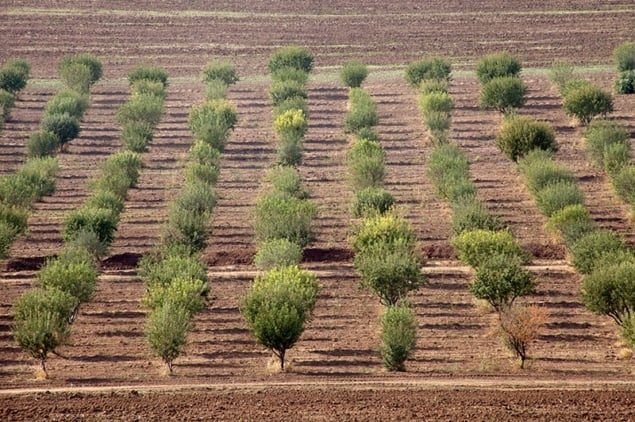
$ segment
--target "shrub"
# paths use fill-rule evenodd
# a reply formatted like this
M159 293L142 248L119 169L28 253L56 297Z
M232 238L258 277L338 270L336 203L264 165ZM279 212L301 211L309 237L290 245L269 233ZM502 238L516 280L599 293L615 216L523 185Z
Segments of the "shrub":
M131 86L131 98L134 99L139 96L145 96L143 95L153 96L162 101L164 101L167 96L167 92L164 86L161 82L152 80L145 79L141 79L134 82Z
M186 310L190 316L200 313L206 307L206 300L209 293L209 286L207 282L199 279L193 279L178 277L166 284L158 285L151 289L146 290L143 300L145 306L151 310L155 310L169 303Z
M368 187L355 192L351 208L351 212L356 217L369 217L378 214L384 214L390 210L391 210L395 203L395 199L390 192L384 189L375 187Z
M266 271L276 268L298 265L302 259L302 248L297 244L286 239L273 239L260 244L254 258L254 264L259 270Z
M610 93L604 91L600 88L594 85L589 85L569 91L564 97L563 102L563 109L567 115L578 119L582 125L586 125L590 122L592 118L598 115L605 115L613 111L613 101Z
M560 90L560 94L562 97L566 97L566 95L572 91L582 88L592 87L594 86L591 82L584 79L578 78L573 78L568 81L565 84Z
M168 219L167 226L164 236L164 241L169 245L180 245L185 247L194 251L199 251L205 248L208 236L208 231L207 227L209 222L210 213L193 213L189 211L175 207L171 211Z
M471 196L466 199L457 201L453 204L452 211L452 233L457 236L465 231L480 229L494 231L502 230L504 226L498 217L494 215L476 199Z
M530 294L535 292L536 285L532 279L531 274L521 266L521 259L517 256L512 256L502 253L495 253L480 263L476 270L475 280L470 286L470 290L477 299L485 300L499 313L512 306L516 298Z
M349 94L350 108L346 114L344 123L345 133L356 133L363 128L372 127L378 125L378 120L377 107L375 101L368 95L360 95L361 88L351 89Z
M287 99L298 97L306 99L308 95L305 85L294 80L287 80L283 81L274 81L271 86L269 92L274 107L281 105Z
M149 122L139 120L141 121L129 121L123 128L120 139L122 144L126 150L133 152L140 153L147 151L147 145L153 140L153 127Z
M514 77L518 76L521 70L521 65L518 59L511 55L505 52L486 55L478 62L475 69L477 77L482 85L495 78L502 77Z
M188 124L197 140L203 141L219 151L222 152L230 132L234 129L237 122L237 113L235 108L228 102L224 100L208 101L199 106L191 108Z
M524 179L527 187L530 192L535 195L541 190L550 184L564 182L575 183L576 179L567 168L563 165L554 161L551 156L551 151L536 149L527 153L523 158L518 161L518 168Z
M587 209L582 203L566 206L552 214L549 218L546 224L547 231L560 237L569 248L577 242L582 237L594 229L593 222Z
M61 75L65 72L67 68L72 67L75 65L81 65L86 66L89 70L89 86L93 85L102 78L103 72L101 61L94 56L88 53L83 53L75 55L63 57L59 64L58 69Z
M0 119L3 121L7 120L10 116L11 111L13 108L15 103L15 99L16 99L15 95L7 91L0 89Z
M227 86L235 84L239 79L236 74L236 70L230 63L222 61L209 61L202 70L202 81L207 84L214 81L221 81Z
M449 130L451 121L450 113L444 112L433 112L428 113L425 117L425 123L428 128L433 139L432 140L434 144L440 144L447 143L447 131Z
M15 94L25 88L29 79L30 67L25 60L15 59L12 61L7 61L4 66L0 70L0 89L10 93Z
M187 341L187 335L192 326L189 312L181 306L168 302L149 313L145 328L145 334L146 340L152 349L166 364L170 373L173 371L173 362L181 353Z
M267 178L275 191L300 199L304 199L308 197L308 195L303 186L301 177L297 169L289 166L276 166L269 171Z
M564 181L559 181L548 185L535 194L535 199L538 207L542 214L549 217L558 211L567 206L579 204L583 204L584 200L583 194L579 189L575 183Z
M95 260L99 260L102 256L106 255L108 249L108 245L101 241L98 235L91 230L87 229L79 232L73 239L71 242L67 243L67 248L83 250L90 254Z
M419 96L419 107L421 112L426 120L428 115L431 113L436 112L448 113L452 111L454 107L454 102L451 96L447 92L437 91Z
M598 261L609 255L627 251L628 248L624 241L611 231L601 229L597 229L587 233L574 243L571 249L572 260L573 265L580 274L591 274L594 270Z
M90 183L91 188L97 191L107 191L112 193L124 201L127 197L127 193L130 187L130 179L125 174L119 173L104 173L97 179Z
M506 347L515 354L519 361L519 368L523 370L525 361L528 356L528 348L531 342L538 338L541 329L547 319L547 314L544 309L536 306L517 305L507 308L501 313L498 333Z
M66 113L80 120L89 106L89 99L88 95L79 93L73 90L68 89L60 91L52 98L48 102L45 111L46 114L62 114Z
M107 175L123 175L128 181L128 187L132 187L136 185L139 177L139 173L143 163L139 154L129 151L118 151L107 158L103 165L103 173Z
M359 139L352 145L347 154L347 162L349 175L352 187L355 191L370 187L380 187L383 185L385 161L385 153L379 142L363 139Z
M274 119L283 114L287 111L292 110L302 110L306 119L308 120L308 110L306 102L306 98L301 96L296 96L292 97L286 98L277 104L274 108L273 115Z
M379 140L379 135L376 129L372 127L362 127L357 130L354 134L356 139L358 140L365 139L365 140L378 142Z
M81 303L89 302L94 295L97 281L97 272L93 263L84 261L75 262L61 258L48 261L46 265L40 269L37 275L37 282L40 287L47 289L55 288L68 293Z
M132 86L140 80L148 80L152 81L159 82L164 86L164 88L168 86L168 75L166 71L159 67L142 65L135 68L130 72L128 76L129 84Z
M379 299L382 304L388 306L394 305L406 297L410 291L418 289L426 281L421 272L421 262L415 255L412 241L406 237L387 241L377 241L369 244L357 252L354 259L354 265L361 277L360 286L370 289Z
M615 91L620 94L631 94L635 93L635 70L621 72L615 82Z
M12 179L16 182L8 184L14 191L9 190L5 197L3 186L0 178L0 198L4 198L4 201L11 204L28 206L33 202L37 201L44 196L53 194L55 190L55 178L59 171L59 163L57 159L53 157L46 157L44 158L32 158L25 162L16 172ZM32 201L30 203L24 202L19 202L20 198Z
M209 144L201 140L196 140L190 149L189 152L190 159L196 162L206 166L219 167L220 163L221 157L220 151Z
M309 74L313 68L313 57L307 49L297 46L288 46L279 49L273 52L269 59L268 68L271 73L273 73L282 68L289 67L301 70Z
M357 254L371 247L376 244L387 245L395 243L400 243L402 247L414 251L416 239L416 235L411 225L403 218L388 214L384 215L378 215L363 219L360 225L355 228L351 241L353 251Z
M61 114L45 114L42 120L41 125L42 130L52 132L57 135L62 151L68 142L74 139L79 135L81 130L79 120L75 117L67 113Z
M493 109L502 113L509 113L523 106L526 101L527 88L523 81L518 77L514 76L492 78L482 86L481 92L480 105L482 109L487 110Z
M168 286L174 279L199 280L207 284L207 268L198 256L183 252L183 250L175 247L156 251L143 257L140 261L137 270L138 277L142 280L150 291L162 286Z
M557 150L557 146L554 131L548 123L537 121L529 117L515 116L506 120L503 124L496 138L497 147L513 161L517 161L533 149L540 149L553 152Z
M310 243L313 239L314 235L311 229L311 223L317 214L317 209L315 205L309 201L274 193L261 197L257 202L254 213L254 228L257 241L262 242L275 239L286 239L303 247Z
M606 265L597 265L593 272L583 278L582 299L588 310L594 313L611 317L619 326L623 326L635 313L635 263L633 259L622 262L617 262Z
M469 197L475 196L475 188L469 177L469 162L457 145L446 143L442 143L434 146L430 154L428 161L428 175L432 181L438 194L443 198L447 199L453 202L464 200Z
M46 376L46 362L49 352L54 352L57 347L65 343L70 334L68 320L73 311L75 299L68 294L55 289L47 290L33 290L22 295L14 305L14 324L12 328L14 338L17 344L34 358L39 360L42 370Z
M445 79L430 79L428 80L424 80L420 82L418 86L420 95L425 95L434 92L442 92L449 93L449 80Z
M602 120L596 120L591 123L586 131L585 135L587 151L591 160L596 167L605 168L604 159L604 152L609 145L619 143L629 145L629 134L625 127L621 126L610 121L601 119Z
M283 139L296 140L303 137L308 127L308 123L302 110L288 110L277 117L274 121L274 129L280 138Z
M413 354L416 344L417 321L413 310L406 306L402 305L389 307L384 313L381 318L381 341L380 352L384 366L389 370L394 371L404 371L405 367L404 362Z
M217 181L219 176L220 170L218 167L205 165L195 162L190 162L186 165L185 174L185 179L188 184L204 184L208 186L214 185Z
M83 206L83 207L71 212L65 220L64 239L68 242L72 241L81 233L85 231L91 231L95 233L103 244L107 246L111 244L114 238L114 234L117 229L119 219L118 215L111 210L103 208L96 208L92 206Z
M276 164L283 166L296 166L300 165L302 161L303 143L303 138L285 138L279 141Z
M615 47L613 51L613 58L617 67L618 71L622 72L625 71L635 70L635 42L625 42Z
M208 101L225 99L227 97L228 87L222 80L212 80L206 83L205 88L204 98Z
M127 102L122 105L117 112L115 119L118 125L124 127L135 124L144 123L155 129L163 115L163 102L161 98L151 94L140 94L133 97Z
M69 63L63 67L60 67L59 72L61 78L64 84L70 89L84 94L88 94L91 86L91 70L87 65L80 63Z
M616 194L622 199L632 206L635 206L635 165L626 165L615 176L612 181Z
M475 268L477 268L493 255L504 255L511 259L520 258L520 263L525 264L529 262L529 256L521 250L520 246L509 231L504 230L494 231L479 229L466 231L453 238L451 242L460 260L465 263Z
M280 364L280 369L284 370L285 358L287 351L294 346L304 330L305 323L310 320L316 302L319 285L315 276L308 272L293 266L271 270L257 277L241 301L241 311L257 342L271 350L278 357Z
M29 213L28 209L21 207L14 206L4 203L0 203L0 222L7 225L11 230L18 234L25 232L28 226L28 219Z
M189 153L191 161L186 165L186 181L189 183L203 183L211 186L217 182L220 170L220 152L216 149L203 141L200 140L195 142L191 148Z
M575 78L574 70L575 70L573 63L567 60L558 60L553 63L549 71L549 78L552 83L561 91L567 83L571 80Z
M174 201L171 205L171 213L181 212L185 212L193 214L198 214L211 213L215 206L217 199L213 192L208 185L198 183L194 184L186 185L179 193Z
M118 215L123 211L124 207L124 201L118 196L112 192L108 191L98 190L92 193L92 195L88 197L84 204L84 207L91 208L100 208L107 209L113 212L113 214Z
M614 178L630 161L631 156L630 145L622 143L614 143L608 145L604 150L603 158L605 171L608 173L611 178Z
M451 72L451 65L444 60L439 58L427 58L412 63L407 66L405 72L406 81L413 87L418 87L422 81L433 80L449 80Z
M28 157L33 158L37 158L46 157L53 154L59 148L60 144L59 137L54 132L42 130L40 130L31 134L26 144Z
M344 64L340 71L340 79L345 86L352 88L360 87L363 82L366 78L368 74L368 70L365 64L358 61L352 61Z
M9 253L9 249L18 234L13 226L4 221L0 220L0 259L4 259L8 257Z
M271 77L273 82L282 81L280 82L289 81L294 81L305 86L309 78L309 74L303 70L291 67L282 67L271 73Z

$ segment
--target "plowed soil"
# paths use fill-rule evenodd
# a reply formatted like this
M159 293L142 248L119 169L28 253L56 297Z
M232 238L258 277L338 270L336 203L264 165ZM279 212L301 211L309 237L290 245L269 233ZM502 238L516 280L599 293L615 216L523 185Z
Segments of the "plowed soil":
M36 204L29 222L29 235L15 242L0 275L0 419L5 420L280 420L512 420L633 420L633 361L625 357L612 320L588 313L579 299L580 278L568 264L564 246L544 232L544 220L511 163L492 142L502 117L479 109L479 84L469 71L481 55L505 49L517 55L527 69L522 76L530 90L527 104L520 112L552 123L561 149L555 155L574 172L594 220L635 242L629 208L614 196L608 178L589 164L581 132L562 112L561 101L542 70L558 58L586 66L584 76L610 90L614 76L610 55L615 44L635 38L635 7L630 0L605 2L585 1L415 1L186 1L23 1L9 0L0 11L0 30L4 35L0 63L13 56L31 61L34 80L22 93L0 137L0 174L11 174L25 159L24 141L38 126L46 102L56 90L56 63L65 54L88 51L102 58L105 79L93 88L91 107L83 119L81 134L60 157L61 170L55 194ZM322 285L313 320L289 355L289 373L272 371L269 353L254 343L239 312L239 300L256 273L251 261L255 250L250 214L260 190L260 181L276 154L266 73L267 55L279 46L293 43L309 47L316 57L315 75L309 82L309 124L300 171L320 212L315 225L317 239L306 251L303 266L316 272ZM15 345L11 333L11 306L18 296L35 285L35 269L62 249L61 231L66 213L81 204L89 192L86 183L98 173L100 163L120 146L114 114L128 96L126 73L140 62L165 66L171 77L165 117L155 133L138 186L130 191L116 238L102 265L96 298L82 308L73 326L72 341L49 359L49 380L35 379L35 362ZM493 333L494 316L481 308L469 292L470 270L455 259L450 243L450 209L436 196L425 169L430 145L417 108L415 93L402 79L402 66L426 53L447 57L458 69L449 89L456 103L450 135L470 159L472 176L483 203L502 219L534 259L530 269L539 283L538 291L526 301L546 307L550 318L540 338L532 345L528 367L521 371ZM184 355L178 358L170 377L144 341L145 310L139 301L145 289L134 273L135 264L160 238L170 202L183 184L182 164L193 139L186 125L189 109L204 98L199 69L214 56L235 63L242 80L230 89L229 98L237 107L240 121L224 152L216 207L204 258L209 265L212 296L208 307L197 319ZM397 198L400 212L415 226L429 283L411 297L419 321L418 346L403 375L384 372L377 352L380 305L368 291L359 289L347 240L353 223L348 209L352 193L346 181L345 154L349 143L342 126L348 91L338 82L335 67L354 57L374 66L364 86L378 102L380 139L387 153L386 186ZM635 96L616 96L614 117L635 134Z

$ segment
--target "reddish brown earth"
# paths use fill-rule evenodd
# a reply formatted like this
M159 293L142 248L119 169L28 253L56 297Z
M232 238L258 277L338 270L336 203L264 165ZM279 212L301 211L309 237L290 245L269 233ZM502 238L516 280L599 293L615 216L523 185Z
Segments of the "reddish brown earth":
M61 169L56 193L36 205L29 222L30 235L15 242L0 279L0 418L4 420L50 420L247 419L384 420L439 419L632 420L633 361L617 359L621 347L611 320L587 313L579 298L580 279L567 264L564 249L543 230L544 221L510 161L499 152L492 141L501 117L478 109L479 86L471 74L458 73L450 88L456 104L451 135L471 160L471 173L483 202L503 219L535 261L531 269L541 285L528 301L546 307L550 317L543 334L533 346L528 369L520 372L492 332L492 316L481 311L467 289L471 274L455 260L450 245L450 209L435 196L424 162L430 148L416 105L415 94L395 69L425 53L440 54L466 70L484 53L505 49L516 53L527 67L548 66L554 58L567 58L583 65L609 65L612 46L635 36L635 6L628 0L607 2L581 1L483 1L476 11L469 1L384 1L342 2L281 1L265 2L214 1L215 12L204 1L124 2L112 11L112 1L40 1L10 1L0 13L0 30L5 35L0 61L17 56L31 60L36 81L24 90L0 138L0 175L12 172L25 158L24 140L37 128L47 99L54 93L55 63L66 53L89 51L103 58L105 80L93 88L92 106L82 122L83 132L60 157ZM316 76L309 83L310 126L305 141L305 161L299 169L321 213L315 224L317 239L306 252L304 266L318 273L322 286L314 318L290 355L291 373L276 374L267 369L268 353L254 343L238 310L239 300L255 273L251 264L254 248L250 216L263 177L276 152L265 73L267 55L276 47L293 42L307 46L316 54ZM49 359L50 380L35 380L33 361L15 345L11 336L11 304L34 283L34 269L61 249L61 230L66 213L83 202L89 191L84 184L98 173L99 164L120 145L113 114L127 98L126 72L140 62L164 65L171 77L165 117L155 134L138 187L131 190L114 244L103 265L95 301L85 305L73 326L72 342ZM231 88L229 97L239 111L239 124L226 147L217 192L219 197L204 258L210 266L212 297L208 308L198 317L185 354L175 361L175 375L166 377L163 365L152 355L143 338L145 311L140 302L145 287L135 278L134 266L159 240L169 205L183 182L182 164L192 140L186 124L190 107L201 100L204 88L197 81L200 68L212 56L222 56L236 65L244 80ZM417 230L429 283L411 298L419 321L418 347L404 374L384 373L377 353L379 304L369 292L358 289L347 240L352 222L348 209L351 197L344 162L348 141L342 130L347 94L332 68L353 57L375 65L365 86L378 102L381 140L387 152L386 187L397 197L401 212ZM589 165L581 133L562 112L560 100L541 71L529 70L522 75L530 89L528 104L520 112L552 122L561 148L556 157L574 171L595 221L635 241L628 208L614 196L606 176ZM614 116L635 134L635 97L617 96ZM595 70L585 75L609 89L615 73ZM32 388L71 390L57 393L33 392Z

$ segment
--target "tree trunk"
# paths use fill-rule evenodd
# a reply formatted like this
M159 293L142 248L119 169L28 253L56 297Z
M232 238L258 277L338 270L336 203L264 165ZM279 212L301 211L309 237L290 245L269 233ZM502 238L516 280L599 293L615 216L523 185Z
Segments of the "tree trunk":
M41 360L40 358L41 371L42 369L45 378L48 378L48 374L46 368L46 363L45 365L46 358L42 358Z
M285 350L281 350L279 354L280 362L280 367L281 371L284 371L285 354Z

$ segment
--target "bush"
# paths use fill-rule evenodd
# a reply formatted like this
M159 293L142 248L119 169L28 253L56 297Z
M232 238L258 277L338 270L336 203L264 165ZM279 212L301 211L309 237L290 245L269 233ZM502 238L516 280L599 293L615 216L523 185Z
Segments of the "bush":
M214 81L221 81L227 86L235 84L239 79L236 74L236 70L230 63L222 61L209 61L202 70L202 81L207 84Z
M495 110L506 114L523 106L526 101L527 87L519 77L512 76L494 78L490 80L483 85L481 90L480 107L485 110Z
M59 74L64 84L71 90L84 94L88 94L91 86L91 69L87 65L80 63L69 63L62 67L59 68Z
M582 88L592 87L594 86L591 82L584 79L578 78L573 78L568 81L565 84L560 90L560 94L563 98L567 95L572 91Z
M102 78L103 72L101 61L94 56L88 53L84 53L75 55L62 57L58 69L61 75L65 69L76 64L85 65L89 70L89 85L93 85Z
M406 297L409 292L417 289L426 281L421 272L421 262L414 254L414 244L406 237L387 241L376 241L357 251L354 260L354 265L361 277L360 286L370 289L379 299L382 304L388 306L394 305Z
M204 97L206 101L219 100L226 99L228 90L228 86L221 80L212 80L207 82L205 86L205 90Z
M529 263L529 256L521 250L520 246L509 231L504 230L496 231L477 229L475 230L465 231L453 238L451 242L460 260L465 263L475 268L477 268L493 255L505 255L510 259L514 259L518 258L523 265Z
M452 111L454 107L454 102L451 96L447 92L437 91L419 96L419 107L421 112L426 120L428 115L435 112L448 113Z
M117 124L123 127L136 124L145 123L154 129L161 120L164 112L163 107L163 99L152 94L140 94L133 97L127 102L122 105L117 112L115 118Z
M0 222L6 225L17 234L24 233L28 226L28 221L29 213L28 209L22 207L18 207L3 203L0 203Z
M190 149L189 152L190 159L198 163L206 166L215 167L219 167L221 159L221 154L219 150L215 148L211 145L201 140L196 140Z
M570 90L564 97L563 102L563 109L567 115L578 119L582 125L586 125L590 122L592 118L598 115L605 115L613 111L613 102L611 94L594 85L587 85L579 88Z
M106 209L112 211L115 215L119 215L123 211L124 207L124 201L114 193L109 191L103 191L99 190L93 192L84 203L84 207L91 208L101 208Z
M418 86L420 95L425 95L434 92L442 92L449 93L449 80L445 79L431 79L427 80L422 80Z
M413 354L416 344L416 339L417 323L415 315L412 309L403 305L389 307L384 313L381 318L381 341L380 352L384 366L389 370L394 371L404 371L405 367L404 362Z
M17 344L34 358L39 360L42 369L46 376L46 362L49 352L54 352L57 347L65 343L70 334L68 321L73 312L76 300L70 295L55 289L48 290L33 290L22 295L14 304L13 313L14 324L12 329L14 338Z
M297 169L289 166L276 166L269 171L267 178L275 191L300 199L304 199L308 197L308 195L303 186L301 177Z
M457 201L453 204L452 211L452 232L455 236L467 231L479 229L494 231L502 230L504 226L498 217L494 215L476 199L473 196L466 199Z
M534 195L550 184L562 182L576 183L576 179L564 165L558 163L553 160L550 151L536 149L527 153L523 158L518 161L518 168L525 180L526 185L529 191Z
M286 239L299 245L303 248L312 241L314 236L310 226L317 213L317 209L315 205L309 201L274 193L261 197L257 202L254 213L254 228L257 241L262 242L277 239Z
M625 42L615 47L613 51L613 58L617 67L618 71L622 72L625 71L635 70L635 42Z
M390 210L391 210L395 203L395 200L391 193L385 189L373 187L368 187L355 192L351 208L352 214L356 217L369 217L378 214L384 214Z
M185 175L185 179L187 184L204 184L208 186L213 186L217 181L219 176L220 170L218 167L206 165L195 162L190 162L186 164Z
M0 220L0 259L6 259L9 254L9 249L18 234L13 226L4 221Z
M131 86L135 85L138 81L143 80L148 80L158 82L162 84L164 88L168 86L168 75L166 71L159 67L142 65L135 68L129 73L128 77L129 83Z
M362 127L357 130L354 134L356 139L358 140L365 139L365 140L378 142L379 140L379 135L376 129L372 127Z
M632 206L635 206L635 165L626 165L615 176L612 181L617 196Z
M271 73L273 73L282 68L289 67L301 70L309 74L313 68L313 57L307 49L297 46L288 46L279 49L273 52L269 59L268 68Z
M361 139L356 141L347 153L347 162L349 175L352 187L355 191L370 187L380 188L383 185L385 161L385 152L379 143L375 141L369 141L365 139Z
M72 295L78 302L83 303L89 302L94 295L97 281L97 272L94 263L88 260L80 261L72 259L64 259L63 256L53 260L49 260L45 266L41 268L37 275L37 282L40 287L47 289L58 289Z
M585 135L587 151L592 162L596 167L605 168L604 159L604 154L607 146L618 143L629 145L629 134L625 127L619 125L607 120L596 120L591 123L586 131Z
M188 124L196 139L203 141L220 152L224 150L225 144L230 132L234 129L237 123L237 113L235 108L228 102L223 100L208 101L199 106L191 108Z
M199 279L193 279L178 277L166 284L158 285L151 289L146 290L143 300L145 306L154 311L170 303L180 308L184 309L192 316L201 312L206 307L206 300L209 293L209 286L207 282Z
M309 74L303 70L291 67L282 67L271 73L272 81L277 82L294 81L305 86L309 78Z
M475 71L480 83L483 85L495 78L502 77L517 77L521 70L521 64L517 58L505 52L486 55L477 63Z
M302 110L306 119L308 120L308 108L306 102L306 98L300 96L296 96L287 98L278 103L274 108L273 115L274 119L283 114L287 111L292 110Z
M157 81L144 79L141 79L134 82L131 86L131 98L134 99L139 96L145 96L143 95L153 96L163 101L164 101L167 96L167 92L164 86L161 82Z
M71 212L65 220L64 238L66 242L71 242L81 233L87 231L93 231L98 237L99 241L108 246L112 243L117 227L120 218L112 210L104 208L98 208L91 206L84 206Z
M164 241L169 245L180 245L194 251L199 251L205 248L208 236L208 226L210 215L208 212L202 213L192 213L186 210L174 207L171 211L168 219L166 231L164 235Z
M566 206L552 214L549 218L546 224L547 231L560 237L565 244L570 248L582 237L594 229L593 222L587 209L581 204L575 204Z
M512 306L516 298L534 293L536 285L533 281L530 272L523 268L521 260L518 256L512 256L502 253L496 253L486 258L477 268L474 282L470 286L470 292L478 299L485 300L499 313Z
M41 123L41 130L52 132L59 138L60 148L63 150L68 142L79 136L81 130L79 120L75 117L67 113L61 114L45 114Z
M476 193L475 187L469 178L469 162L458 146L453 144L445 143L434 145L428 160L428 175L432 181L438 194L443 198L447 199L454 203L465 200L470 197L474 197Z
M635 93L635 70L621 72L615 82L615 91L620 94L631 94Z
M269 92L274 107L281 105L287 99L298 97L306 99L308 95L304 84L293 80L287 80L283 81L274 81L271 86Z
M607 146L604 150L603 158L605 171L608 173L611 178L614 178L630 161L631 156L630 145L621 143L614 143Z
M285 138L279 141L276 164L283 166L296 166L300 165L302 161L303 143L303 138Z
M123 175L128 181L128 187L132 187L137 184L141 167L142 167L143 163L139 154L129 151L118 151L107 158L103 165L103 173L107 175Z
M45 158L33 158L28 160L17 170L15 174L4 178L0 178L0 199L7 204L29 207L34 202L40 200L43 196L52 194L55 190L55 178L59 171L59 163L57 159L53 157L47 157Z
M554 131L548 123L537 121L529 117L515 116L506 120L503 124L496 138L497 147L513 161L517 161L533 149L540 149L553 152L557 150L557 146Z
M612 254L628 251L628 247L623 240L617 236L614 232L602 229L597 229L587 233L574 243L571 249L572 260L573 265L580 274L591 274L594 270L598 261Z
M199 280L207 284L208 280L206 267L198 256L183 252L183 248L166 248L144 256L140 261L137 270L138 275L150 291L162 286L168 286L174 279Z
M250 330L258 343L268 348L278 357L280 364L280 369L284 370L285 357L288 350L293 347L304 330L305 323L310 320L316 302L319 285L315 276L308 272L293 266L271 270L257 277L241 301L241 312L245 318Z
M519 368L524 369L524 363L528 356L528 348L530 343L539 337L541 328L545 323L547 319L547 314L544 309L536 306L514 305L501 312L498 333L506 347L515 354L519 361Z
M351 245L354 252L358 254L363 251L370 248L375 244L388 245L399 243L404 248L414 251L416 239L416 235L411 225L403 218L388 214L384 215L378 215L363 219L360 225L355 228L351 241Z
M552 83L561 91L567 83L571 80L575 79L574 69L575 70L573 63L567 60L558 60L560 61L555 61L549 71L549 78Z
M53 154L59 148L60 144L59 137L53 132L42 130L40 130L33 133L29 138L26 145L28 158L37 158L46 157Z
M181 353L187 341L187 335L191 328L191 318L189 312L181 306L169 302L154 310L149 314L145 328L145 334L146 340L152 349L166 364L170 373L173 371L173 362Z
M76 235L71 242L67 243L67 248L81 250L85 251L97 261L107 253L108 245L101 241L96 233L90 230L83 230Z
M272 269L297 265L301 262L303 253L301 247L295 243L285 239L273 239L260 244L254 258L254 263L257 268L262 271L267 271Z
M542 214L549 217L558 211L567 206L579 204L583 204L584 200L584 196L575 183L564 181L558 181L550 184L535 193L535 199L538 207Z
M597 314L609 316L621 327L635 314L635 263L632 259L624 262L618 262L606 265L598 265L591 274L583 278L582 300L589 311Z
M344 125L345 131L347 133L357 133L360 129L376 126L378 123L377 107L375 101L364 91L360 88L355 88L350 90L349 95L350 108L346 114Z
M125 174L117 173L104 173L97 179L90 183L91 188L97 191L106 191L112 193L124 201L127 197L127 193L130 187L130 179Z
M0 89L10 93L15 94L25 88L29 79L30 67L26 61L19 59L14 59L6 62L0 70Z
M366 78L368 74L368 70L365 64L358 61L352 61L344 64L340 71L340 79L345 86L352 88L360 87L363 82Z
M308 127L308 122L302 110L288 110L277 117L274 121L274 129L275 131L281 139L294 140L304 137L306 131Z
M15 95L7 91L0 89L0 119L3 121L7 120L10 116L11 111L13 108L15 103L15 99L16 99ZM0 124L0 131L2 128Z
M217 199L213 192L208 185L199 183L195 184L186 185L179 193L174 201L171 205L171 213L184 212L195 214L200 214L211 213L216 205Z
M129 121L123 128L121 135L121 142L125 149L132 152L139 153L147 151L147 145L153 140L153 132L154 130L152 124L142 120L138 121Z
M45 111L46 114L62 114L66 113L78 119L80 119L88 108L90 103L88 95L79 93L73 90L68 89L60 91L52 98L48 102Z
M406 81L413 87L417 87L424 81L437 79L438 80L449 80L451 72L451 65L442 59L438 58L427 58L412 63L407 66L405 72Z
M451 121L450 113L444 112L430 112L425 118L425 124L428 128L433 139L432 140L434 144L440 144L447 143L447 131L449 130Z

